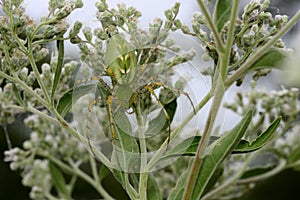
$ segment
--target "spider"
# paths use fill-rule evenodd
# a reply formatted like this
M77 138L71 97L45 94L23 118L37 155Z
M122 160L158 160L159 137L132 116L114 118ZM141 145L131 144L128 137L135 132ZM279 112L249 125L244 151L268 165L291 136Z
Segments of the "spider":
M168 138L167 143L169 144L170 140L171 126L171 122L172 118L165 107L169 102L163 102L161 96L167 93L171 94L171 100L176 100L178 93L186 96L191 104L195 113L195 109L192 101L190 97L186 92L173 88L158 80L157 75L150 70L155 66L156 61L163 57L164 53L158 47L158 38L156 38L155 44L151 48L137 49L131 47L129 43L121 35L117 35L110 38L107 48L106 57L104 57L108 67L105 70L103 76L91 77L90 80L97 82L98 98L91 101L88 105L88 122L86 135L91 151L93 151L90 139L90 127L91 115L93 107L98 104L102 105L105 109L108 117L111 140L115 140L118 126L115 122L114 116L118 112L122 112L131 115L147 115L153 108L153 102L156 102L164 116L167 125L160 128L168 132ZM104 81L104 77L108 78L111 82Z

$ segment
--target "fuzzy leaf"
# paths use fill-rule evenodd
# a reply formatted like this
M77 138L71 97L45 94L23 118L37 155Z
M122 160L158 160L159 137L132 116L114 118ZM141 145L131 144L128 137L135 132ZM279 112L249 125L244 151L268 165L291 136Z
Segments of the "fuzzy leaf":
M26 107L28 106L26 106L26 102L24 102L22 98L19 90L15 84L13 84L13 91L15 95L17 101L21 106Z
M268 143L272 138L276 130L280 124L281 118L278 118L272 122L268 128L257 137L257 138L250 142L246 140L241 140L235 148L232 153L246 153L258 150L259 149ZM168 151L165 156L160 159L164 159L175 156L194 156L198 147L198 145L201 139L201 136L194 136L186 139L176 146ZM210 144L220 138L216 136L211 136L209 143Z
M279 65L287 58L289 54L288 54L287 50L282 49L272 47L274 48L271 48L261 57L250 67L250 70L256 70L264 68L279 68L279 69L283 66Z
M209 192L217 182L222 175L224 171L224 165L221 164L216 170L210 179L206 187L205 188L204 193L203 191L203 196Z
M218 168L223 161L233 150L239 142L246 131L251 121L253 112L251 109L234 128L228 132L224 134L207 148L207 154L204 158L200 169L200 173L196 181L196 184L192 195L192 199L198 199L202 196L205 189L207 187L209 182L212 178ZM167 199L182 199L183 192L185 187L189 170L187 170L179 179L175 187L172 191L170 197Z
M268 166L262 167L262 166L260 167L256 167L248 170L242 175L240 179L244 179L256 176L261 175L270 171L276 167L276 165L270 165Z
M175 156L194 156L196 151L198 147L198 145L201 139L201 136L194 136L186 139L174 147L175 148L170 149L162 159ZM209 141L209 145L218 139L220 137L215 136L211 136Z
M149 122L149 127L146 133L146 135L156 135L159 133L160 133L168 128L168 121L166 120L166 116L164 112L163 111L159 111L161 112L153 119ZM175 97L172 101L165 103L162 101L164 108L168 114L170 118L170 123L171 123L174 117L176 111L177 105L177 98ZM163 125L161 124L162 122L163 124Z
M281 118L278 118L272 122L268 128L255 139L253 141L249 142L245 140L241 140L241 141L236 148L235 147L234 153L245 153L254 151L258 149L259 149L265 145L272 139L274 134L276 130L279 126L281 121Z
M217 140L213 144L208 147L208 155L204 158L200 169L200 173L197 180L192 197L192 199L200 199L207 185L211 179L213 175L219 166L228 155L232 152L239 142L245 133L252 119L253 111L254 110L250 110L234 128L228 132L224 134Z
M158 185L154 177L150 174L149 178L148 176L147 191L147 199L150 200L162 200L163 198L162 194Z
M115 113L113 125L115 130L115 138L113 142L114 147L113 156L112 162L116 165L123 171L132 171L139 170L140 159L139 148L135 137L130 134L132 134L132 130L130 122L128 118L125 113L125 111L120 110Z
M215 5L214 16L214 20L217 26L218 31L220 32L223 27L227 21L229 21L231 13L232 3L234 1L230 0L218 0Z
M171 191L170 195L169 195L167 200L182 200L183 195L185 187L189 172L191 168L192 163L192 159L190 159L188 167L189 168L185 171L183 173L179 178L176 183L176 185Z
M75 91L72 89L69 90L59 99L57 107L57 111L63 116L65 116L72 106L72 103L74 103L81 97L87 94L93 89L95 88L95 85L93 84L89 84L91 85L86 85L78 86Z
M300 146L299 146L296 148L291 152L289 157L288 158L288 162L289 164L293 164L297 162L300 162ZM300 163L298 166L299 169L300 165ZM297 170L297 167L296 168Z
M63 175L59 169L51 162L49 162L49 168L52 180L54 185L58 192L59 193L63 196L61 197L67 197L69 196L69 192L66 187L67 185L65 181L65 179Z
M54 98L53 100L55 93L60 77L63 66L64 56L64 42L63 40L59 40L57 41L58 57L57 64L55 72L54 79L52 87L51 98L53 102Z

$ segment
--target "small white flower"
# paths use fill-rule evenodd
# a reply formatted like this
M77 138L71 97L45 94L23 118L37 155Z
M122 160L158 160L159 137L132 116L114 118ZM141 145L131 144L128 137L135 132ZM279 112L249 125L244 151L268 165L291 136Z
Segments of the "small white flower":
M39 137L37 131L36 133L35 131L31 133L30 137L32 142L38 142L39 141Z

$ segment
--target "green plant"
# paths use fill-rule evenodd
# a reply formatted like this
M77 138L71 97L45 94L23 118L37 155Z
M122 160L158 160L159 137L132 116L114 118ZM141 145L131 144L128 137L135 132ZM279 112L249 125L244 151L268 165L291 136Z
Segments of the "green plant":
M36 23L24 11L21 0L2 0L1 5L5 14L0 19L0 51L2 55L0 65L0 122L4 126L12 122L18 112L31 112L24 122L32 131L30 138L23 143L23 148L12 148L5 152L5 161L10 162L11 169L23 171L23 184L32 188L29 196L33 199L71 199L78 178L88 182L104 199L113 199L114 195L107 192L102 185L103 179L112 174L132 199L209 199L236 198L252 187L256 182L274 175L287 168L300 169L299 139L299 121L297 117L299 112L298 89L293 88L280 91L262 91L256 88L256 81L270 72L272 68L278 68L290 52L280 38L300 19L300 11L289 21L287 16L278 15L274 17L267 11L270 1L255 0L248 3L241 17L238 16L239 0L215 1L213 16L207 6L213 2L198 0L202 13L195 13L191 28L176 18L181 4L177 3L170 9L165 11L165 20L155 19L148 29L140 29L137 24L141 13L134 8L121 4L116 8L110 8L105 0L96 3L98 19L101 25L93 31L76 21L70 29L66 19L71 12L84 6L81 1L49 1L49 14ZM234 103L226 103L225 107L241 116L241 120L229 131L219 133L215 122L225 93L235 82L239 87L247 74L252 74L251 90L247 93L238 93ZM198 103L186 89L189 82L181 77L175 80L177 67L192 64L196 71L211 79L208 93ZM200 63L194 61L197 55L194 51L182 51L171 37L175 32L183 37L191 36L198 39L206 49L202 56L209 67L199 68ZM177 140L183 128L211 101L204 129L196 127L188 138ZM66 62L64 56L64 43L67 39L81 49L80 60ZM191 108L178 125L174 123L182 94L188 100ZM50 63L44 61L49 52L46 44L53 41L57 42L57 56L52 56Z

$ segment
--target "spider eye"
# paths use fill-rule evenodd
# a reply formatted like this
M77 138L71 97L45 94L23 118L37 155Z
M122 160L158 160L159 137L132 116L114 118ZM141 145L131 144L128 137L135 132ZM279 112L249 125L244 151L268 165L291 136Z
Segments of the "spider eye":
M121 67L120 70L121 73L126 75L126 74L130 72L130 68L127 69L127 68L122 69Z

